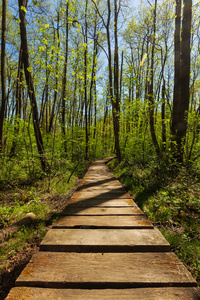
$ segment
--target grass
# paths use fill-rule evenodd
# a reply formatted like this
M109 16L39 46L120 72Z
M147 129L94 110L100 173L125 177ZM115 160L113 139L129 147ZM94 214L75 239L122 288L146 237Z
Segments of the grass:
M32 224L28 226L24 226L11 238L7 241L4 242L1 248L0 253L0 272L1 272L8 268L10 263L10 259L20 251L25 248L35 240L41 241L44 236L46 232L45 222L40 222Z
M200 285L200 196L200 172L199 168L194 166L189 169L182 167L178 169L172 169L166 164L160 163L153 161L145 165L137 163L132 164L124 160L120 165L115 159L107 164L115 174L115 175L124 185L131 194L138 205L146 214L148 218L153 224L159 228L171 245L172 249L191 272Z
M22 174L23 165L17 164L20 169L16 173L17 167L15 166L13 175L9 177L10 172L11 172L9 163L6 176L6 169L3 170L0 175L0 185L1 189L0 196L0 229L4 229L22 219L27 213L32 212L37 217L31 223L21 227L19 231L0 245L0 274L8 268L11 260L15 255L33 243L33 242L39 244L46 232L48 226L54 222L58 216L60 211L66 206L67 200L70 196L74 188L79 181L78 178L82 177L90 162L81 161L75 170L76 165L66 160L60 160L56 167L54 166L53 170L50 175L45 176L39 171L33 174L27 173L19 177L15 174Z

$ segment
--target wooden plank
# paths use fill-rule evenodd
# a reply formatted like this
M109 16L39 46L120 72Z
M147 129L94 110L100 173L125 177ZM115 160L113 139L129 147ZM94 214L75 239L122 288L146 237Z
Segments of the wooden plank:
M110 197L112 198L113 196L117 198L130 198L129 192L128 194L123 188L113 189L105 189L99 188L97 189L92 189L88 191L83 189L79 191L77 191L73 194L72 199L73 197L80 198L91 197L91 196L95 197L100 196L104 198L105 197Z
M27 286L53 288L85 288L89 289L104 288L122 288L145 287L165 287L169 286L184 287L196 287L197 283L189 272L174 253L167 252L151 253L80 253L48 252L37 252L32 258L19 277L16 282L16 286Z
M170 251L170 245L163 236L158 229L129 230L103 229L90 229L86 230L78 229L50 229L47 233L40 245L40 250L43 251L82 252L141 252L163 252Z
M96 174L96 177L94 173L94 175L88 175L86 172L86 174L82 180L85 181L93 182L104 181L109 181L107 182L112 181L117 179L115 178L111 175L107 175L97 176Z
M101 206L97 207L82 207L70 205L69 206L65 208L65 209L62 213L62 215L94 215L92 216L99 215L144 215L142 211L136 206L130 207L105 207Z
M122 187L121 183L117 180L114 178L109 179L105 180L101 180L101 178L94 180L94 178L89 179L88 177L88 179L84 177L81 182L80 186L84 186L84 185L92 187L91 186L103 185L101 186L115 186Z
M80 190L91 190L104 189L108 189L113 190L122 188L123 187L118 184L113 184L107 183L109 184L103 183L102 183L98 181L99 182L88 183L84 183L84 185L79 185L81 186L77 189Z
M77 192L86 193L84 192L91 193L100 193L98 192L105 193L111 192L122 193L126 193L125 189L121 186L117 185L106 185L100 184L92 185L86 184L84 185L79 187L76 191Z
M39 288L23 287L14 287L10 292L6 300L47 300L45 299L52 300L58 299L61 300L69 299L78 300L92 300L96 299L113 300L111 299L118 300L124 299L129 300L131 299L136 300L167 300L165 299L174 300L180 299L189 300L200 300L200 289L196 288L178 288L174 287L151 288L144 288L122 289L101 289L97 290L95 289L91 290L83 289L60 289L62 290L54 289Z
M131 197L129 193L123 192L109 191L105 192L101 192L101 190L98 190L100 191L94 193L92 192L75 192L71 198L71 199L76 200L81 200L90 198L103 199L131 199Z
M78 207L87 207L98 206L117 207L128 207L132 206L134 207L136 205L134 201L131 199L122 199L112 198L114 199L96 198L92 197L92 198L83 199L81 200L76 198L70 199L69 204L67 207L70 205L75 205Z
M53 228L68 228L72 227L79 228L114 228L123 229L128 228L132 229L153 228L153 226L151 222L144 217L142 216L128 216L130 215L124 216L84 216L79 215L75 216L69 216L63 217L59 220L53 225Z

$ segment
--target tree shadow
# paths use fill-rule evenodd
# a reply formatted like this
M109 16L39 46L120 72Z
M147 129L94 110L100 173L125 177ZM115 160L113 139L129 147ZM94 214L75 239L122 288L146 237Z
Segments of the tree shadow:
M141 209L144 209L144 206L145 204L152 195L160 190L163 186L162 184L158 183L154 183L150 185L142 191L138 193L134 199L134 200Z

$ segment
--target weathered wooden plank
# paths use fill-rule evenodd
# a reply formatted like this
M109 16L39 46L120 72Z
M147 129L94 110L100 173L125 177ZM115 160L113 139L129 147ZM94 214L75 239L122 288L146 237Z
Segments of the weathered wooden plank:
M90 192L75 192L71 198L73 200L82 200L90 198L103 199L110 199L108 200L115 199L131 199L131 197L129 193L123 192L116 193L114 190L114 192L110 191L104 192L98 191L100 192L94 192L96 193Z
M101 180L101 176L99 179L94 180L94 178L89 179L88 177L88 179L84 177L81 182L80 186L97 186L97 185L99 186L101 185L107 187L105 186L109 186L122 187L121 183L119 181L114 178L107 179L105 180Z
M65 209L62 213L62 215L94 215L92 216L99 215L144 215L142 211L136 206L130 207L105 207L101 206L97 207L82 207L70 205L69 206L65 208Z
M179 288L175 287L147 288L119 289L101 289L97 290L95 289L91 290L83 289L46 289L42 288L20 287L14 287L10 292L6 300L47 300L45 299L52 300L58 299L61 300L69 299L78 300L92 300L96 299L113 300L111 299L118 300L124 299L129 300L129 299L138 300L167 300L165 299L174 300L180 299L185 300L200 300L200 289L196 288Z
M83 199L84 198L97 197L108 198L112 199L113 197L116 198L131 198L129 193L128 193L122 188L120 189L114 189L116 190L108 189L101 189L86 191L88 190L83 190L77 191L73 194L72 199L75 198Z
M121 193L126 193L125 189L121 186L117 185L101 185L103 184L91 185L87 184L87 185L80 186L77 190L76 193L80 192L83 193L98 193L99 195L99 192L104 193L112 192Z
M47 252L37 252L32 258L19 277L16 282L16 286L27 286L53 288L86 288L90 289L94 288L122 288L145 287L165 287L169 286L184 287L196 287L197 283L185 267L176 256L174 253L167 252L153 253L79 253Z
M148 229L149 228L153 228L153 226L151 222L144 217L142 216L128 216L130 215L124 216L84 216L79 215L75 216L69 216L63 217L56 222L53 226L53 228L68 228L72 227L81 228L98 228L96 227L105 228L125 228L139 229L144 228Z
M86 190L86 191L102 189L114 190L122 188L123 187L118 184L110 184L110 183L108 184L104 183L104 184L97 182L93 183L85 183L84 185L80 185L78 189L76 190L84 190L82 191Z
M166 240L159 230L155 229L132 230L104 229L90 229L86 230L80 229L50 229L42 241L40 245L40 249L41 251L84 252L153 252L163 252L170 251L170 244Z
M92 198L83 199L79 199L75 198L71 199L70 198L69 205L77 205L77 207L87 207L98 206L117 207L127 207L134 206L136 205L134 201L131 199L119 199L115 198L111 199L99 198L90 197Z
M110 173L109 170L105 169L105 167L101 166L103 167L101 167L94 169L89 169L86 175L87 176L92 176L94 175L95 177L106 176L112 177L116 178L113 176L114 175Z
M110 173L104 174L96 174L95 172L93 173L85 173L87 174L83 177L82 181L87 180L85 181L95 182L93 181L113 182L117 182L119 185L119 181Z

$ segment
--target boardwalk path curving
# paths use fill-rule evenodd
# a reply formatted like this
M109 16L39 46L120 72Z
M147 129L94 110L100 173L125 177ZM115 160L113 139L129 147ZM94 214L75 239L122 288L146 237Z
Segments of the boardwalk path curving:
M95 161L89 169L82 181L80 186L71 198L61 217L48 232L41 243L39 252L34 255L17 280L16 285L9 293L7 300L21 300L25 299L34 300L54 299L58 300L69 299L133 299L137 300L190 299L200 299L200 293L195 280L174 253L170 252L170 245L155 227L147 219L116 178L111 174L106 165L107 159Z

